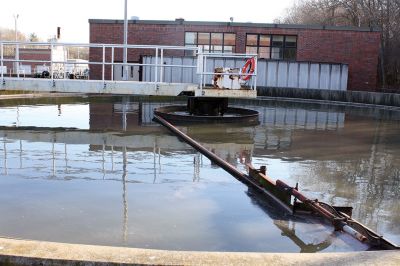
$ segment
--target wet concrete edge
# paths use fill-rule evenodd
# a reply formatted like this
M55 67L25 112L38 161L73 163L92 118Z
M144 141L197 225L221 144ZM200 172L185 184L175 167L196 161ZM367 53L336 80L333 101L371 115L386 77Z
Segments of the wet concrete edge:
M310 254L288 253L260 253L238 252L204 252L182 251L170 251L132 248L72 244L4 238L0 238L0 265L7 265L124 265L135 265L139 264L146 265L325 265L383 265L387 266L396 265L400 265L400 251L372 251L341 253L320 253Z

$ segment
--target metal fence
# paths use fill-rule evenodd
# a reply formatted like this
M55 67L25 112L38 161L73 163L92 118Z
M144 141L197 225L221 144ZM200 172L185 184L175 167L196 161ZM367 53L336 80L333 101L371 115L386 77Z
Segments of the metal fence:
M22 64L44 64L48 65L49 79L68 79L67 64L79 65L84 64L100 67L101 76L100 80L104 83L110 76L110 80L114 80L114 70L116 66L125 67L140 67L142 71L141 81L154 83L156 85L160 83L185 83L198 84L201 90L204 84L212 84L213 74L224 75L228 73L214 73L216 67L241 68L249 57L255 57L256 67L254 74L249 74L252 78L245 84L254 89L258 86L263 87L275 87L332 90L347 90L348 70L348 65L344 64L315 63L311 62L295 62L268 60L257 60L257 55L243 54L226 54L204 53L197 47L175 46L133 45L126 45L128 52L141 53L151 51L152 55L143 57L142 62L130 63L115 62L115 51L126 48L121 44L82 44L54 42L50 43L10 42L0 42L0 73L3 81L6 75L6 65L13 64L12 68L14 72L8 76L20 77ZM97 48L100 52L97 60L93 60L83 63L78 61L74 62L69 61L67 57L60 56L55 51L73 47ZM17 51L14 58L6 56L8 48L16 51L25 46L30 46L38 48L50 48L50 60L21 60ZM194 52L197 56L189 57L182 57L164 56L169 51Z
M344 64L315 63L309 62L295 62L266 60L260 59L257 64L257 68L254 81L256 86L267 87L297 88L310 89L335 90L347 91L348 69L348 65ZM201 77L197 74L196 69L174 69L166 66L163 70L164 81L174 83L201 83ZM216 67L242 68L245 62L243 58L224 58L215 56L209 58L205 70L206 73L213 73ZM164 57L162 62L165 66L182 64L193 65L197 65L197 57ZM147 66L143 68L142 77L142 81L149 81L154 79L153 74L154 72L151 67ZM155 58L151 56L145 56L142 61L146 65L154 64ZM211 84L212 76L205 80L205 84Z
M114 74L113 76L114 67L119 65L127 68L133 66L144 66L153 67L154 72L153 79L149 82L159 83L162 79L162 74L159 73L163 56L165 51L193 51L197 53L198 47L172 46L140 45L129 45L125 46L121 44L98 44L96 43L88 44L68 43L54 42L49 43L29 42L14 42L4 41L0 43L0 72L2 80L8 74L4 71L6 64L14 64L9 75L15 75L18 79L20 76L20 69L22 64L42 64L47 66L49 70L49 79L67 79L66 70L68 64L79 65L83 64L92 65L97 65L101 66L101 80L106 81L106 66L111 66L111 80L113 80ZM94 48L101 49L101 53L100 60L94 60L83 63L81 62L70 62L68 56L61 56L56 52L57 48L65 49L72 47ZM139 50L154 51L155 57L154 63L150 64L140 63L127 63L115 62L115 50L127 48L129 52L133 50ZM24 60L20 59L18 51L24 46L29 46L50 48L50 60L34 59ZM168 67L189 68L196 69L198 65L171 65ZM14 49L16 51L14 58L6 57L7 49Z

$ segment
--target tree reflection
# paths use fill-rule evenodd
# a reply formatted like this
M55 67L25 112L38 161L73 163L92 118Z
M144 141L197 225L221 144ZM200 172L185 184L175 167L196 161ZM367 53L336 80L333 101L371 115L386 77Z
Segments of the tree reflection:
M302 140L301 148L296 148L283 152L282 156L302 158L302 170L297 173L302 188L311 191L317 192L323 200L330 204L339 205L348 205L354 207L353 216L373 229L378 231L383 226L387 227L392 233L400 234L400 229L397 225L400 221L400 206L397 202L400 198L400 146L396 136L399 128L399 124L380 121L373 123L367 123L349 120L346 121L346 126L340 131L330 135L325 139L325 143L319 142L317 137L311 133L306 137L298 138ZM305 149L308 145L317 147L310 153ZM305 132L294 132L294 136ZM295 148L296 146L295 140L291 139Z

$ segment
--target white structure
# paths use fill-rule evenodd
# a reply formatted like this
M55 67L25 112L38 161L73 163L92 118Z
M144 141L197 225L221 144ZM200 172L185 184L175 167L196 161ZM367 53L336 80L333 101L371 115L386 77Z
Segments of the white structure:
M176 96L184 92L199 96L256 98L256 74L250 74L251 78L248 82L246 90L236 90L204 88L210 78L216 74L225 75L230 73L214 73L214 69L208 72L207 68L210 58L235 58L244 60L257 55L235 54L220 54L204 53L197 47L175 46L126 45L114 44L83 44L53 43L34 43L0 42L1 66L16 60L4 59L3 53L5 45L19 47L25 45L40 47L50 47L51 53L51 60L18 60L18 62L27 63L43 64L43 72L45 67L49 67L49 73L38 78L30 78L22 76L11 77L1 74L0 89L7 90L50 91L85 93L97 93ZM139 68L146 69L146 74L151 73L150 79L145 81L131 81L139 78L133 75L131 80L117 80L114 73L115 69L121 69L125 64L120 62L116 63L114 59L115 50L123 48L130 50L147 50L153 50L156 56L152 58L153 62L135 63L126 63L127 68L137 72ZM76 60L72 62L67 59L67 47L83 47L101 49L103 56L99 61L82 61ZM168 51L188 51L197 55L196 63L183 63L170 65L164 63L164 53ZM83 80L69 79L67 74L71 71L84 72L89 65L101 66L101 80ZM166 82L165 74L167 70L181 72L186 70L195 71L198 82ZM106 51L111 57L106 57Z

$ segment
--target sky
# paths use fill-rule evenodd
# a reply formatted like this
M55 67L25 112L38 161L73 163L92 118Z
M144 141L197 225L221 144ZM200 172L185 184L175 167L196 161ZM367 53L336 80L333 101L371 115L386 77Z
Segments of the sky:
M63 42L84 43L89 42L89 26L88 19L124 19L124 0L42 0L38 1L28 0L2 0L0 11L0 27L14 29L14 15L18 13L17 27L19 31L27 35L34 33L41 39L46 40L56 34L56 28L61 26L61 34ZM136 16L144 20L175 20L175 18L183 18L190 21L228 21L232 16L236 22L273 23L274 19L281 17L285 14L285 9L292 6L296 0L281 0L277 1L265 0L240 1L236 0L204 0L200 1L186 0L140 0L128 0L128 18Z

